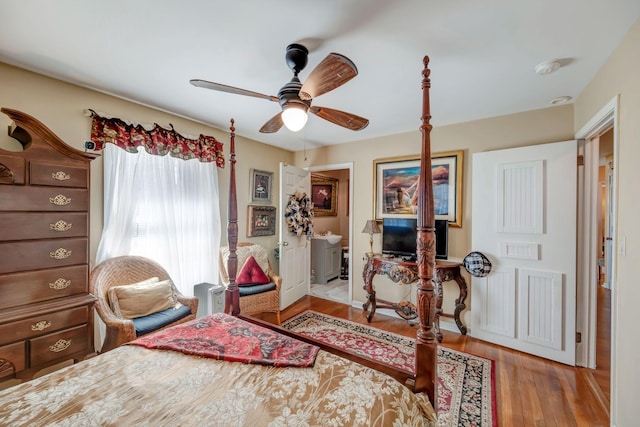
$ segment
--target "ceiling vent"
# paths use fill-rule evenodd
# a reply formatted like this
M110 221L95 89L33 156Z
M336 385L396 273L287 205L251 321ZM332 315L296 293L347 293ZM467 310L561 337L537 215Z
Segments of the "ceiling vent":
M556 61L546 61L548 62L543 62L539 64L535 67L535 72L539 75L544 75L552 73L558 70L561 66L560 62Z

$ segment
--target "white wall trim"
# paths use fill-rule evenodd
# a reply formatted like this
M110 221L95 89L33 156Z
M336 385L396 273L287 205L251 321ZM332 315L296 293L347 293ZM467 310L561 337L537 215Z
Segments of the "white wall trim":
M576 139L588 139L599 135L603 133L613 125L616 127L617 123L614 123L617 116L617 112L619 100L619 95L616 95L578 131L575 135Z
M349 169L349 197L348 204L350 213L354 212L353 202L354 188L353 189L354 181L354 162L347 162L343 163L333 164L328 165L312 166L306 167L305 169L311 172L320 171L338 170ZM352 301L353 295L353 252L353 214L351 214L348 221L349 225L349 248L348 263L349 267L348 292L348 303Z
M588 141L600 135L612 127L614 131L613 145L614 149L613 192L612 222L613 234L612 268L611 311L611 332L610 403L610 418L611 425L616 425L617 403L617 391L615 380L617 376L616 353L618 339L616 316L619 307L616 289L617 267L617 257L618 243L617 236L618 222L617 213L619 196L618 191L619 140L619 94L614 97L593 116L576 134L576 138ZM586 350L590 354L595 354L595 347L596 343L595 330L586 332L595 335L587 337L587 342L591 348ZM582 291L588 292L589 298L593 301L597 300L597 288L592 286ZM585 227L585 238L594 241L597 237L590 232L594 227ZM595 328L596 313L593 308L588 314L590 324ZM597 265L579 265L578 268L595 271ZM588 366L589 360L582 360L581 366ZM588 283L583 283L583 286L588 286Z

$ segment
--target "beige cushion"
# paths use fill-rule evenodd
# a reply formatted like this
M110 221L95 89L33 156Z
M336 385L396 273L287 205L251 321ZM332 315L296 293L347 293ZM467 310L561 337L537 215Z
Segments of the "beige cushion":
M157 277L133 284L111 287L108 292L109 301L114 312L117 316L130 319L144 316L168 309L175 306L177 303L171 280L158 281Z

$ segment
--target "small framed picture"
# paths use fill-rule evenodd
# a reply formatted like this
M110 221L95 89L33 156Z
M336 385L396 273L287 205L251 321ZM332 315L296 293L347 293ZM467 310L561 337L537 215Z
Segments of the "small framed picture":
M276 208L272 206L257 206L249 205L247 218L248 220L247 233L247 237L254 237L275 235Z
M312 174L311 177L311 197L314 209L314 216L337 216L337 188L338 180L333 178Z
M251 169L251 203L260 203L269 204L272 202L273 182L274 173L255 169Z

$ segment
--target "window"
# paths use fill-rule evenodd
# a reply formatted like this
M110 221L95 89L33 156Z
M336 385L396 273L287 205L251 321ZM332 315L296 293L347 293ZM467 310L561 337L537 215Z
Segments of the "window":
M215 162L201 162L196 159L184 160L167 155L161 156L148 154L142 147L138 153L130 153L112 144L106 144L103 151L104 163L104 228L98 250L96 262L122 255L139 255L155 260L167 270L179 290L185 295L193 296L193 285L203 282L218 283L218 252L221 232L217 170Z

